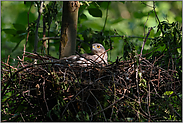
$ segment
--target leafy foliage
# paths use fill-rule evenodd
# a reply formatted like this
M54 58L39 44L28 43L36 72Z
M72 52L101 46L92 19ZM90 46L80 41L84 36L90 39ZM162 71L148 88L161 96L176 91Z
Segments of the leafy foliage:
M181 63L182 65L182 38L181 31L180 27L177 22L170 23L163 21L158 26L157 34L159 31L161 33L161 37L160 35L156 37L152 40L151 44L154 48L158 48L158 50L153 52L152 54L152 58L154 61L154 59L163 55L164 55L161 62L160 60L157 64L158 65L160 65L164 67L162 68L169 69L169 66L172 66L178 71L179 77L182 81L182 73L181 71L182 67ZM162 62L163 60L163 64ZM178 67L175 67L176 66Z

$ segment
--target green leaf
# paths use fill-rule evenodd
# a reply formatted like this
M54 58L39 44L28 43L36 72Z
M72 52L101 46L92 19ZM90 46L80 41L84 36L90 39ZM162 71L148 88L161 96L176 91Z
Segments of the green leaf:
M26 36L16 36L11 38L11 42L16 42L17 43L15 47L13 48L12 52L14 52L17 48L21 42L25 37Z
M16 50L19 45L21 41L19 41L12 51L13 52Z
M47 115L50 119L51 117L51 111L53 110L49 110L49 112L47 112Z
M13 92L10 92L6 93L6 95L2 98L1 102L4 102L11 97L12 93ZM10 75L9 74L9 76L10 76Z
M111 4L111 1L106 1L108 2L104 1L100 2L102 1L98 1L97 3L100 7L101 8L107 9L107 6Z
M126 1L119 1L122 2L124 5Z
M93 0L92 4L96 7L99 8L101 6L97 3L99 2L94 2Z
M81 14L80 19L82 19L86 20L87 18L88 17L84 14Z
M88 113L86 113L86 121L90 121Z
M32 1L24 1L24 3L27 7L31 7L29 6L33 5L34 2Z
M125 19L122 18L117 18L119 19L110 20L107 22L113 25L119 23Z
M19 13L18 12L17 20L16 18L15 24L21 24L26 26L28 23L27 12L29 11L23 11ZM29 16L29 23L34 22L36 19L35 15L30 11Z
M23 110L25 106L21 105L19 105L17 109L17 112L22 112L22 110Z
M89 14L93 16L94 17L102 17L102 11L100 9L96 8L89 8L88 10Z
M1 30L3 31L7 34L12 34L12 35L16 34L16 30L14 29L5 29Z
M21 24L14 23L13 25L16 30L26 30L25 26Z
M169 95L173 94L173 91L167 91L162 95Z
M84 43L81 44L83 45L81 45L85 52L89 53L90 51L90 50L89 46Z
M134 12L134 17L137 18L141 18L145 16L146 16L148 15L141 12Z

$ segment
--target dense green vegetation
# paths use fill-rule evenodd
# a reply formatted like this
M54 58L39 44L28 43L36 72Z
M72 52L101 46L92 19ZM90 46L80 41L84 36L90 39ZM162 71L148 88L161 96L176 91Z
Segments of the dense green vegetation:
M106 42L106 43L111 41L113 48L109 54L110 55L109 60L114 61L117 56L123 56L124 54L128 54L125 49L125 48L129 46L125 43L125 40L129 40L128 42L133 44L135 52L139 54L143 41L144 36L148 31L150 27L154 27L150 34L144 48L143 54L154 49L154 47L150 45L151 41L149 39L162 35L159 33L157 33L159 23L155 15L159 18L160 23L164 21L170 24L174 23L179 22L178 29L182 22L182 1L176 2L157 2L155 3L156 15L153 8L153 2L81 2L82 4L79 11L78 30L78 38L89 44L93 42ZM33 51L34 41L35 22L37 18L38 14L37 10L36 3L32 4L29 2L23 3L25 2L11 1L1 1L2 9L1 7L2 31L2 43L1 58L7 58L10 54L12 58L16 58L16 56L22 54L23 49L23 45L25 44L27 35L28 17L29 15L30 32L29 39L26 51ZM56 2L55 8L52 11L48 10L49 6L53 6L53 2L45 2L47 5L47 9L45 9L45 14L47 14L46 25L47 29L47 37L59 36L61 27L62 2ZM58 40L50 40L50 55L58 58ZM41 16L39 32L39 38L41 39L43 36L43 21ZM39 44L38 51L41 52L42 43L40 41ZM96 16L94 12L92 16L89 12L96 11ZM86 51L89 52L85 45L82 44ZM109 44L105 44L106 49L109 48ZM124 38L119 37L117 35L124 36ZM82 42L78 41L78 45ZM161 47L160 51L164 50ZM181 49L178 49L180 54ZM49 28L49 35L48 33Z
M154 2L151 1L147 2L132 2L128 1L112 2L94 2L92 1L88 2L86 1L81 3L78 15L77 42L76 50L80 53L90 52L90 45L95 42L98 42L103 44L106 50L111 49L108 51L109 59L108 58L109 64L117 60L117 56L123 60L127 60L132 59L140 53L144 42L144 46L142 56L152 62L156 60L155 66L159 66L167 70L177 70L176 76L181 82L182 78L182 1L158 2L160 1ZM25 44L26 46L26 51L33 52L34 48L35 33L36 27L36 20L38 17L38 11L40 6L40 2L35 2L1 1L1 60L6 63L9 55L10 55L9 63L12 65L18 63L12 59L17 59L17 56L22 57ZM59 42L58 37L60 36L62 11L63 2L53 2L45 1L42 15L40 19L40 24L38 30L38 35L40 40L38 44L38 52L44 54L48 54L54 57L58 58L59 52ZM45 20L46 32L46 37L54 37L51 39L46 41L46 46L49 52L45 52L45 48L42 41L43 35L43 16ZM179 98L183 98L180 87L176 96L172 96L167 98L173 102ZM181 103L172 103L173 107L181 114ZM173 120L179 120L180 118L171 115L166 119ZM12 95L10 93L3 97L2 98L2 102ZM168 96L174 91L168 91L163 94ZM161 106L161 110L168 108ZM89 121L87 113L85 119ZM2 120L7 120L5 115ZM141 121L146 121L142 116ZM164 100L157 100L158 103Z

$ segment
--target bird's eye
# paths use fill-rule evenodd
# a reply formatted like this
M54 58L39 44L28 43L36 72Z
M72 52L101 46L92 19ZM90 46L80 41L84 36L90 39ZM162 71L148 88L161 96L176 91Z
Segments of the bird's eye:
M100 48L99 44L98 46L97 44L97 48Z

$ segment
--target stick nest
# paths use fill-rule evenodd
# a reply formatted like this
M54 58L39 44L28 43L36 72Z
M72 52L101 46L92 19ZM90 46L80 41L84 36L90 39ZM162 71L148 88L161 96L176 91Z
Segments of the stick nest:
M39 58L36 64L28 62L23 62L19 61L18 65L13 67L7 63L2 62L1 68L2 72L2 115L7 117L2 117L2 121L125 121L158 121L164 119L173 113L175 117L182 119L180 115L174 107L172 110L172 102L169 97L176 96L176 101L181 104L181 99L178 95L181 91L182 83L176 76L177 71L168 69L168 71L155 65L156 61L151 62L141 57L126 61L122 61L118 59L114 62L104 67L96 64L86 67L81 67L77 64L71 65L66 62L60 62L52 57L41 56L37 54L29 53L26 57L33 58Z

